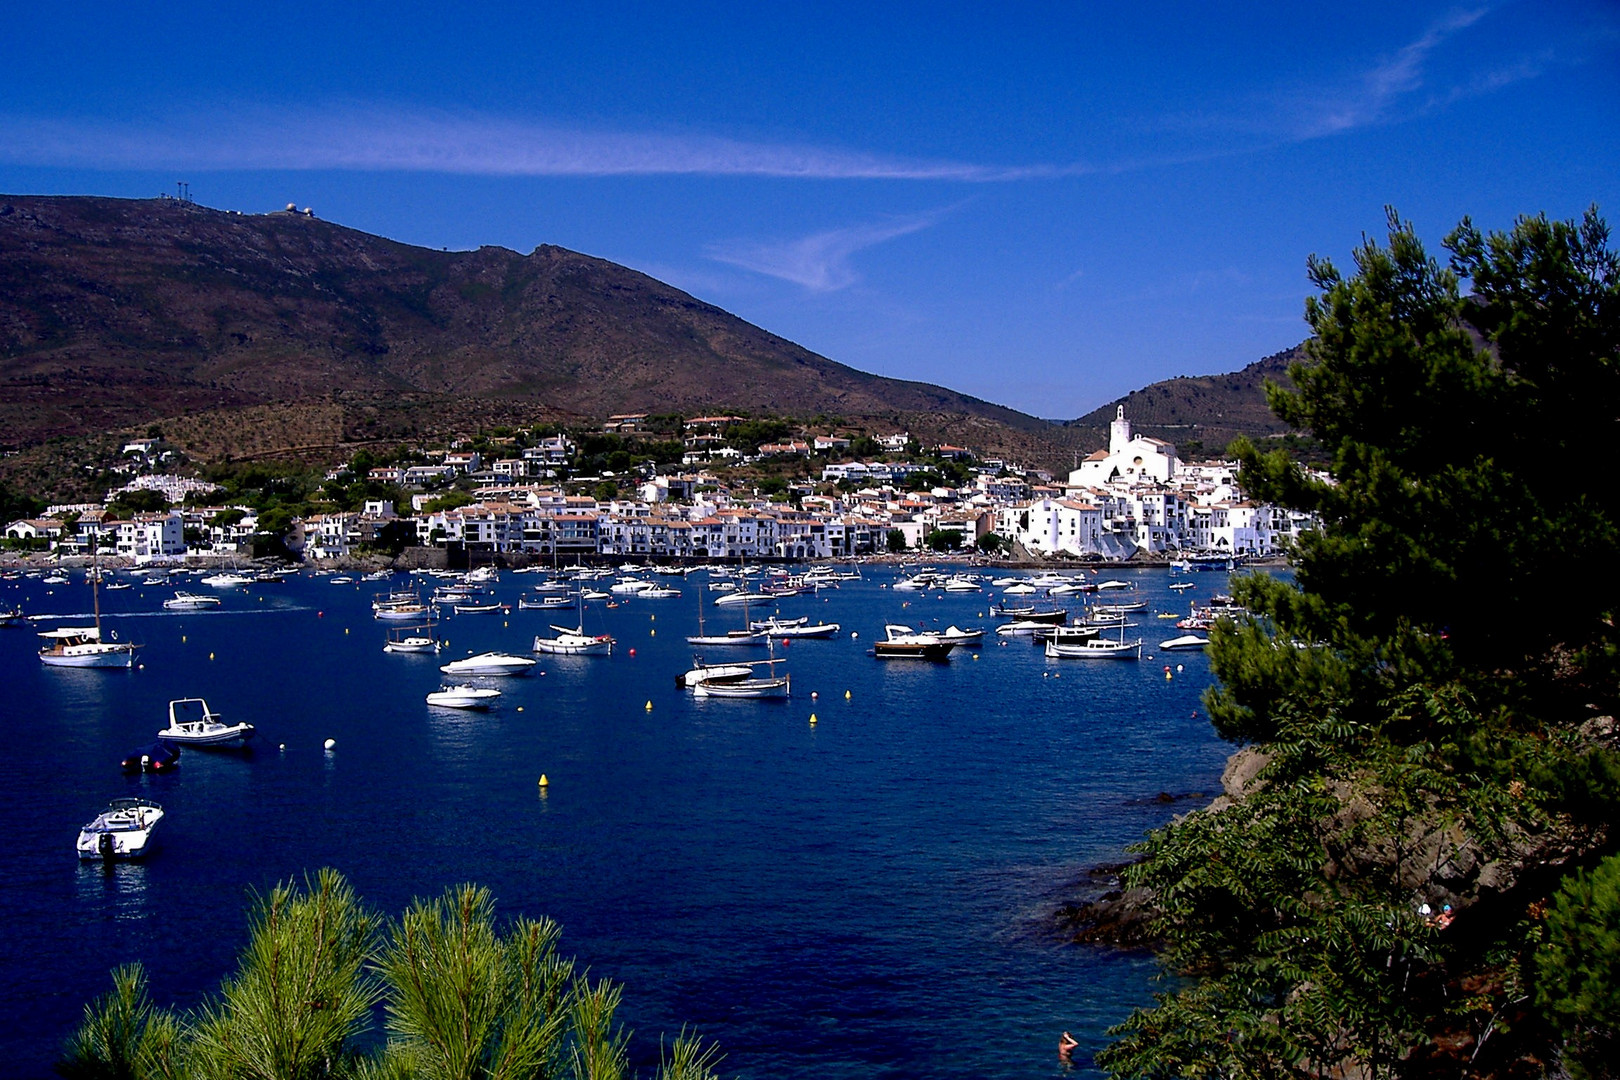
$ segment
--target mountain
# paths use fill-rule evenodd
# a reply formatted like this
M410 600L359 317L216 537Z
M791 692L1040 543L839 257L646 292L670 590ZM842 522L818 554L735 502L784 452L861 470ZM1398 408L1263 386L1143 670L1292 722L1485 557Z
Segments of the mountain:
M1252 363L1235 373L1220 375L1179 377L1151 384L1062 426L1079 435L1081 442L1106 447L1110 422L1114 419L1117 407L1123 403L1134 432L1175 443L1184 459L1219 455L1234 438L1244 434L1257 441L1284 436L1291 431L1267 407L1262 385L1267 379L1289 387L1288 365L1307 359L1303 344Z
M158 422L196 432L198 457L235 450L257 453L465 431L483 424L556 419L579 421L625 412L700 414L726 410L842 418L879 430L906 427L921 438L966 443L1035 463L1065 463L1084 434L937 386L873 376L822 357L648 276L606 261L545 244L527 255L496 247L450 253L406 245L295 212L244 215L171 199L0 196L0 438L15 448L56 436L125 430Z

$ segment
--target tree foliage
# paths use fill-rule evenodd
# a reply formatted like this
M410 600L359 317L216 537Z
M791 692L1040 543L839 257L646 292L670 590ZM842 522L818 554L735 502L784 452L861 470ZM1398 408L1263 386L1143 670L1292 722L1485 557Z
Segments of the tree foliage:
M552 921L519 919L501 929L488 891L465 884L434 900L418 901L391 927L363 905L340 874L325 869L301 886L281 885L257 901L239 968L210 1003L186 1016L153 1006L139 964L114 970L112 992L86 1006L84 1023L68 1040L56 1070L70 1080L300 1080L317 1077L350 1077L365 1080L621 1080L631 1075L625 1050L628 1036L615 1018L622 990L610 981L589 979L555 951L560 931ZM718 1048L683 1031L672 1043L658 1073L659 1080L714 1080ZM360 1050L377 1002L384 1005L388 1040L378 1049Z
M1510 233L1483 235L1467 220L1447 238L1448 266L1430 257L1410 226L1390 214L1387 243L1364 242L1348 278L1326 260L1311 259L1308 361L1290 369L1294 392L1267 386L1274 411L1318 440L1331 458L1331 480L1314 479L1285 454L1239 444L1244 488L1257 498L1315 512L1321 524L1293 550L1294 582L1249 574L1233 590L1252 614L1211 634L1216 685L1205 699L1219 733L1244 744L1256 777L1239 793L1150 835L1129 880L1153 890L1167 963L1192 981L1130 1017L1099 1061L1116 1074L1147 1077L1456 1074L1489 1067L1494 1055L1554 1053L1559 1001L1596 1037L1615 1029L1615 1003L1598 979L1535 983L1571 968L1574 945L1536 960L1543 938L1606 948L1605 904L1567 899L1543 922L1547 894L1572 854L1600 854L1612 846L1608 824L1620 802L1620 761L1611 714L1618 703L1615 560L1620 553L1620 499L1600 469L1620 414L1620 265L1595 210L1578 223L1521 218Z

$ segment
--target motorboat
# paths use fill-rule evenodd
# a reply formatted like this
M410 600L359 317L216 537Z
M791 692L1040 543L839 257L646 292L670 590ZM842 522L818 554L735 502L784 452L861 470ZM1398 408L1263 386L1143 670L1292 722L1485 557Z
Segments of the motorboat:
M879 658L906 658L939 661L947 660L950 653L959 643L944 638L938 634L919 632L906 625L887 625L886 637L874 642L874 655Z
M0 627L4 627L18 625L23 621L24 617L23 611L19 608L13 609L0 609Z
M136 797L125 797L111 800L106 809L80 829L76 846L80 860L129 860L142 858L152 850L155 830L164 816L162 806L150 800Z
M1050 622L1024 618L997 627L996 632L999 636L1036 636L1049 632L1056 627Z
M746 677L731 679L702 679L691 686L694 697L732 699L787 699L790 695L790 675L776 676L775 666L782 661L773 656L769 659L748 664L749 673ZM753 669L762 666L768 668L765 677L754 676Z
M492 651L463 658L440 666L441 672L451 675L472 676L513 676L529 674L538 663L533 658Z
M666 599L677 598L681 596L681 590L659 586L649 588L638 591L635 595L642 598L655 599Z
M1005 587L1004 595L1021 596L1035 594L1038 590L1036 587L1027 583L1021 583Z
M234 587L252 584L254 579L249 576L233 571L224 571L200 578L200 583L212 587Z
M778 597L760 592L750 592L738 591L720 595L714 599L713 605L717 607L756 604L770 605Z
M1179 592L1197 587L1194 582L1180 582L1173 583L1168 586L1170 590Z
M607 592L599 590L587 590L580 594L582 601L603 601L611 599L611 594Z
M1117 579L1105 580L1096 584L1096 591L1128 590L1134 587L1131 582Z
M977 581L961 576L956 576L946 581L944 585L944 592L976 592L981 591L981 586Z
M382 650L387 653L408 654L437 653L441 645L432 633L431 623L416 626L390 628L389 637Z
M825 639L835 637L842 627L837 623L810 623L806 617L792 620L767 620L763 623L755 622L750 624L751 628L760 631L770 638L793 639Z
M973 629L961 629L953 624L941 632L939 636L956 644L965 646L981 644L984 632L983 628Z
M171 700L168 705L168 726L157 733L159 739L180 745L206 749L238 749L246 746L257 734L254 726L245 722L229 725L223 723L219 714L211 711L204 699L197 698Z
M499 578L499 570L493 566L486 566L472 570L466 576L466 581L474 583L496 583Z
M37 635L46 642L39 650L40 661L48 666L86 668L128 668L133 666L134 653L137 646L133 643L114 640L103 641L100 626L64 628L41 632Z
M448 684L426 695L426 703L435 707L471 710L479 710L486 709L501 696L501 691L491 688Z
M216 596L199 594L182 591L177 591L174 597L162 602L163 609L184 611L191 610L203 610L222 606L222 600Z
M179 766L180 749L176 744L160 739L155 742L139 747L121 760L120 766L123 771L130 774L145 772L157 774L170 772Z
M736 681L745 679L752 675L752 666L748 664L731 664L705 665L700 658L694 658L694 667L676 677L676 688L694 688L702 683Z
M1147 601L1137 601L1112 604L1098 604L1093 606L1092 610L1098 614L1113 615L1119 615L1131 612L1146 610L1149 606Z
M1209 639L1195 634L1188 634L1160 642L1158 647L1161 651L1202 650L1209 644Z
M1055 597L1095 592L1098 586L1088 582L1074 581L1052 587L1049 591L1050 596Z
M114 581L102 586L108 591L118 591L131 589L134 586L129 582L124 582Z
M608 591L613 594L624 595L633 595L656 588L655 583L636 579L628 579L611 584Z

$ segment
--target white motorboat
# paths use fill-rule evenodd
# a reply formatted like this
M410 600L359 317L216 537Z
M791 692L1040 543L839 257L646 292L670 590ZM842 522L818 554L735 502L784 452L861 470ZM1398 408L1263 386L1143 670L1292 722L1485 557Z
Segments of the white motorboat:
M529 674L538 663L532 658L497 652L488 652L463 658L441 666L440 670L446 674L466 676L513 676Z
M682 592L678 589L656 586L651 588L640 590L636 595L642 598L655 599L667 599L680 597Z
M759 604L770 604L777 600L775 596L763 593L738 591L738 592L725 593L715 598L713 602L714 606L729 606Z
M776 676L775 665L784 662L773 657L771 659L752 663L746 666L750 669L747 676L734 679L703 679L692 685L693 697L732 699L787 699L790 695L790 675ZM764 665L769 673L764 677L755 677L751 669Z
M984 632L982 628L972 629L961 629L953 624L939 634L941 638L964 646L977 645L981 643Z
M1134 587L1131 582L1117 579L1105 580L1096 584L1096 591L1128 590Z
M945 581L944 590L948 592L977 592L981 590L981 585L976 581L966 577L958 576Z
M704 665L700 658L694 658L695 667L676 677L677 688L694 688L702 683L711 682L737 681L748 678L752 673L752 666L748 664L734 664Z
M224 571L200 578L200 583L212 587L233 587L252 584L253 578L234 571Z
M806 617L791 620L767 620L763 623L757 622L750 624L751 628L759 631L772 638L795 639L803 638L816 639L832 638L839 633L841 626L837 623L810 623Z
M499 578L499 570L493 566L487 566L473 570L467 574L465 581L476 583L496 583Z
M1210 643L1208 638L1193 634L1188 634L1160 642L1158 648L1164 651L1187 650L1202 650Z
M939 634L917 631L906 625L892 624L885 627L887 637L874 643L874 655L879 658L906 658L945 661L959 642L947 640Z
M1180 582L1171 584L1167 587L1171 590L1179 592L1197 587L1194 582Z
M1050 631L1054 625L1048 622L1026 619L1020 619L998 627L996 633L1000 636L1034 636Z
M219 607L223 604L221 599L215 596L198 594L182 591L177 591L174 597L163 601L162 607L168 610L200 610Z
M655 583L634 579L629 579L617 582L609 586L609 593L623 595L634 595L656 588Z
M155 802L142 798L125 797L112 800L106 809L79 831L76 847L80 860L98 860L138 859L149 853L153 844L153 833L165 814L162 807Z
M203 698L170 700L168 707L168 726L156 734L159 739L187 747L206 748L242 748L256 736L254 725L243 722L232 725L221 723L220 714L212 712Z
M85 668L132 668L136 644L128 642L103 641L99 626L66 628L40 632L38 636L46 641L39 651L40 661L48 666Z
M599 590L587 590L581 593L581 601L603 601L611 599L611 594L607 592Z
M502 695L498 689L460 685L443 685L439 690L426 694L426 703L433 706L458 709L486 709Z
M1038 591L1035 586L1025 583L1021 583L1009 586L1004 589L1005 595L1031 595Z

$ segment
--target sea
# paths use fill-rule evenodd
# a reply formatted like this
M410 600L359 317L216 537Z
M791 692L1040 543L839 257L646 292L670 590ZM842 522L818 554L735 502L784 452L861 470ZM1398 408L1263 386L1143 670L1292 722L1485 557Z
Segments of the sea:
M504 694L487 714L427 707L445 661L490 649L528 654L534 636L576 614L517 609L516 601L540 576L504 572L493 591L511 610L443 617L440 656L384 654L389 625L372 618L373 597L414 580L340 582L305 572L283 581L219 590L219 610L164 612L176 586L207 593L195 578L100 593L105 627L141 645L134 670L66 670L40 665L33 631L89 621L93 596L81 572L54 586L32 578L0 580L0 605L47 617L0 631L0 693L10 798L0 908L0 1059L8 1076L43 1077L115 965L142 962L159 1004L193 1009L233 971L254 894L328 866L343 872L368 904L389 915L462 882L488 886L503 916L550 916L563 926L562 949L595 977L620 981L632 1064L645 1075L683 1028L720 1044L722 1076L753 1078L1090 1076L1107 1030L1167 987L1148 953L1069 943L1054 913L1095 886L1090 868L1120 860L1146 832L1214 796L1229 747L1214 736L1200 700L1211 678L1204 654L1157 650L1189 606L1227 588L1226 573L1106 568L1083 576L1132 586L1101 597L1148 601L1129 633L1147 641L1141 661L1049 660L1028 638L987 638L943 663L875 659L870 645L888 623L994 628L999 587L969 594L894 590L900 569L866 566L860 579L778 602L781 615L841 624L838 638L775 643L793 692L786 702L694 698L674 681L690 665L700 603L709 634L741 626L741 610L713 606L707 570L672 580L681 596L589 604L584 627L618 639L612 657L542 657L533 676L489 681ZM173 774L124 776L118 761L164 726L169 700L201 696L229 722L251 721L259 734L250 754L186 750ZM141 864L79 863L76 832L115 796L154 798L166 809L155 852ZM1069 1066L1055 1052L1065 1029L1081 1042Z

